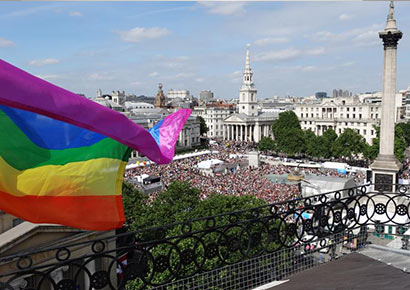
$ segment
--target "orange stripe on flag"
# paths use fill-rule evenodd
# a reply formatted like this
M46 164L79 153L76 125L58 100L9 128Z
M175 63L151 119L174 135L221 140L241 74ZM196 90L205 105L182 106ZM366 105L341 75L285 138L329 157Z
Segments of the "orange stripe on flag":
M16 197L0 191L0 209L4 211L28 221L36 223L49 223L62 224L73 227L88 230L109 230L121 227L125 220L123 210L122 198L120 195L106 196L29 196Z

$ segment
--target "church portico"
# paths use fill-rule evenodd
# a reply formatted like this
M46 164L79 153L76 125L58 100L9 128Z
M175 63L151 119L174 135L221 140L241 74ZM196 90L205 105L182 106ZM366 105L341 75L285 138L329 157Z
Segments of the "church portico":
M235 123L230 123L230 117L224 121L225 123L223 129L224 140L248 141L253 142L258 142L264 137L273 137L272 128L272 123L263 123L252 121L243 120L241 121L235 120Z

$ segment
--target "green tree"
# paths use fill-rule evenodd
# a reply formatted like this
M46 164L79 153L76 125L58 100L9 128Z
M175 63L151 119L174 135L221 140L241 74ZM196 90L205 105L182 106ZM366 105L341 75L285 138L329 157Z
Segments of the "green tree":
M124 213L126 220L125 225L129 228L132 224L134 228L136 222L140 226L147 222L141 219L145 217L147 208L146 204L147 200L147 196L136 189L132 184L123 181L122 192L122 199L123 203Z
M335 157L342 157L350 159L357 156L364 151L365 147L365 141L363 137L358 133L352 129L348 128L335 140L334 146Z
M404 152L407 146L406 137L404 131L400 125L401 124L397 124L395 127L395 132L394 149L394 153L397 160L401 162L404 158Z
M303 130L296 128L292 128L290 129L284 130L284 131L280 133L280 137L277 139L275 139L277 147L276 147L278 151L283 152L291 156L293 156L300 153L304 153L306 148L305 139L305 135L303 131Z
M394 152L395 157L400 161L404 159L404 152L407 146L406 138L406 134L404 132L402 123L396 124L395 129ZM366 145L364 152L364 157L368 160L372 161L372 160L376 159L379 153L380 139L380 126L373 126L376 131L376 137L372 141L372 145Z
M296 114L292 111L285 111L287 112L280 113L278 119L273 122L272 128L275 140L277 140L282 137L282 134L291 129L301 129L300 123L298 118Z
M324 152L326 151L325 148L325 144L323 136L316 136L315 134L315 138L312 138L308 140L306 140L306 154L313 158L324 158L325 156Z
M323 139L321 143L322 143L322 147L321 149L323 153L322 154L323 157L326 158L335 157L334 150L335 143L338 137L335 131L334 130L329 128L323 133L322 138Z
M258 144L258 149L261 151L265 151L274 150L274 141L269 137L263 137Z
M200 125L200 132L201 136L205 134L209 131L209 129L206 124L204 119L200 116L197 116L198 121L199 119Z
M406 122L408 123L400 123L395 126L398 127L403 131L403 136L405 139L407 146L410 146L410 122Z

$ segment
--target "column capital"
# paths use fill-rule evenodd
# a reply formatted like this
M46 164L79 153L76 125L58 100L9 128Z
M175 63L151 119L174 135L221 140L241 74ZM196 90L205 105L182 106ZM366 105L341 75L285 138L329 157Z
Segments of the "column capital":
M383 41L384 49L389 48L396 48L399 40L402 38L402 32L400 31L395 31L393 32L390 31L386 32L381 32L380 31L379 36Z

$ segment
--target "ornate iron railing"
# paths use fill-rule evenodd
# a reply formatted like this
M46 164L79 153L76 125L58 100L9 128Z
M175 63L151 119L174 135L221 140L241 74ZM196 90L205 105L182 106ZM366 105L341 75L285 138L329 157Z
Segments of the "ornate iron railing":
M409 226L410 217L409 206L410 202L409 187L404 185L396 185L396 193L383 193L368 190L372 185L351 188L251 209L202 218L174 224L115 235L102 239L23 252L0 258L0 289L141 289L145 288L182 289L246 289L271 280L275 280L288 275L296 267L301 255L309 256L317 260L319 252L326 252L331 259L336 256L336 245L353 244L355 249L366 244L369 230L382 235L386 227L397 227L396 232L386 234L403 235ZM242 277L239 268L254 269ZM403 247L407 247L406 238L408 244L408 236L403 236ZM226 281L241 281L235 286ZM257 278L260 273L265 273L263 278ZM188 281L186 285L177 281Z

